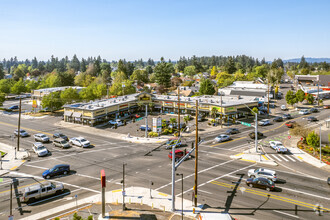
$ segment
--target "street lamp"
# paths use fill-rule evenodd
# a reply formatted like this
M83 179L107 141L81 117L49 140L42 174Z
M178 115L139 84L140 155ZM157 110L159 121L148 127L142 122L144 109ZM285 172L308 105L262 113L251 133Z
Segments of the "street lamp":
M182 200L181 207L182 205L181 214L182 218L181 219L183 220L183 173L178 173L175 175L180 176L181 176L182 188L182 192L181 197L182 195Z
M252 110L250 107L245 104L244 104L251 112L255 114L255 149L257 154L258 150L258 147L257 149L258 143L258 135L257 137L258 131L257 132L258 128L257 115L259 114L253 111Z

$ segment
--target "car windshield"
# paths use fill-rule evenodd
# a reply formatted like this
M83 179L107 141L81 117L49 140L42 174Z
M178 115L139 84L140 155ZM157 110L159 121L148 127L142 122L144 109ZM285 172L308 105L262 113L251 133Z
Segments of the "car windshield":
M54 171L54 167L50 169L49 168L49 172L53 172Z
M37 150L42 150L46 148L43 146L39 146L38 145Z
M272 180L268 180L268 182L271 186L274 182Z
M59 143L64 144L68 143L64 140L63 140Z
M39 136L43 138L47 136L43 134Z
M21 133L25 133L27 131L23 130L20 130Z
M88 140L83 139L79 140L82 142L86 142Z
M53 183L51 183L51 187L54 188L56 188L56 185Z

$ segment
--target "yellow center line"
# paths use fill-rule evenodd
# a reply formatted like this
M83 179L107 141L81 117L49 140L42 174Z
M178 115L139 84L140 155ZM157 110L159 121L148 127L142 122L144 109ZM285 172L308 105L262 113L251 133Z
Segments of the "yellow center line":
M316 208L318 207L314 205L309 203L303 202L296 200L280 196L275 195L267 192L263 192L243 187L245 188L244 192L245 192L261 196L266 197L267 197L281 201L302 206L309 208ZM233 189L235 185L225 183L216 181L212 181L211 183L217 185ZM324 211L330 211L330 209L326 208L319 208L322 209ZM242 187L238 187L238 190L244 188Z
M38 183L30 183L32 184L22 185L24 186L19 186L18 189L25 188L29 186L37 184ZM10 190L4 190L6 191L1 191L0 194L3 193L10 192ZM45 180L41 180L43 181L38 181L41 183L47 181Z
M38 133L41 133L46 134L52 136L52 134L45 132L37 130L24 127L21 127L21 129L22 129ZM17 128L17 126L9 123L1 122L0 123L1 124L7 125L12 127Z

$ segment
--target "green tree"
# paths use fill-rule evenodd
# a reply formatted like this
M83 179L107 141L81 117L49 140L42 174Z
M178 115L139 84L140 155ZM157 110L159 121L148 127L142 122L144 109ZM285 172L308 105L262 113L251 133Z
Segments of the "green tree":
M1 79L0 82L0 93L4 93L6 94L10 93L11 86L12 86L14 81L9 79Z
M301 58L301 60L299 64L299 68L302 69L310 67L309 66L304 57L303 55Z
M4 73L3 66L0 62L0 80L4 78Z
M269 70L268 69L267 65L265 64L261 66L257 66L255 69L255 70L257 77L265 78L267 75Z
M76 72L80 70L80 62L75 53L72 59L70 64L70 68L74 69L75 73Z
M134 81L136 80L138 84L144 83L148 83L149 80L147 71L138 69L139 70L134 70L133 74L130 77L130 79Z
M246 77L240 68L239 70L235 72L234 77L235 81L245 81L246 79Z
M205 79L201 81L200 89L199 90L199 94L204 95L214 95L215 91L214 87L211 81L209 80L211 79Z
M109 63L101 63L101 73L103 80L104 83L111 83L111 75L112 69Z
M188 123L190 119L190 115L185 115L187 116L183 116L185 117L183 118L185 123L187 124Z
M41 104L43 108L48 108L52 111L60 109L63 105L62 99L60 97L61 92L60 91L58 92L53 92L47 95L43 96Z
M313 148L313 149L315 155L316 149L317 148L318 148L320 143L320 139L319 135L318 135L313 131L309 133L306 139L307 144Z
M235 66L235 63L232 57L229 57L225 65L225 71L229 73L229 74L233 74L237 70Z
M126 80L122 82L117 82L112 85L110 89L110 94L115 95L121 96L124 95L132 94L136 92L136 88L133 86L133 82L129 80Z
M253 113L257 113L258 115L259 111L257 107L254 107L251 112Z
M16 81L19 80L20 78L24 78L25 77L25 73L23 69L22 68L18 68L18 66L14 71L13 77L15 81L16 79Z
M297 103L297 101L295 93L293 91L289 90L286 94L285 98L287 103L288 104L292 105L296 103Z
M314 96L311 94L307 94L306 97L306 99L309 104L313 104L314 102Z
M72 88L69 88L65 89L65 90L61 92L60 97L62 99L63 103L71 103L75 101L79 101L80 99L80 98L79 94L77 90Z
M213 66L210 73L211 77L215 78L217 76L218 72L217 67L215 66Z
M302 102L305 100L305 95L304 91L303 91L300 89L299 89L296 94L296 97L297 101Z
M4 93L0 93L0 106L2 106L4 101L5 101L5 94Z
M197 74L196 67L194 66L186 66L184 70L184 74L189 76L192 77Z
M85 101L95 100L96 98L96 97L93 90L94 88L94 87L92 84L87 87L82 89L79 94L80 98L81 99Z
M163 57L161 58L161 62L157 63L157 64L154 70L156 81L159 85L165 86L167 89L170 85L170 81L172 73L174 73L174 68L172 63L166 63Z
M212 107L211 111L211 115L215 120L216 117L216 113L217 115L218 109L216 107Z
M235 81L234 80L231 74L230 74L226 72L221 72L217 75L216 79L219 86L219 87L223 87L226 86L227 82L226 83L227 78L229 80Z
M25 92L26 90L26 86L24 81L22 80L24 79L21 79L15 83L12 87L11 89L11 93L16 94L20 94Z

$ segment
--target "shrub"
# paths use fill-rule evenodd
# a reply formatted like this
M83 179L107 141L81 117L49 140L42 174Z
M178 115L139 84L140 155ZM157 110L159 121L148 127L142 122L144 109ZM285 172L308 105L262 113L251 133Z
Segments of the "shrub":
M158 133L154 132L149 132L148 136L151 137L158 137Z
M170 130L171 129L164 129L162 133L162 134L167 135L171 133Z

